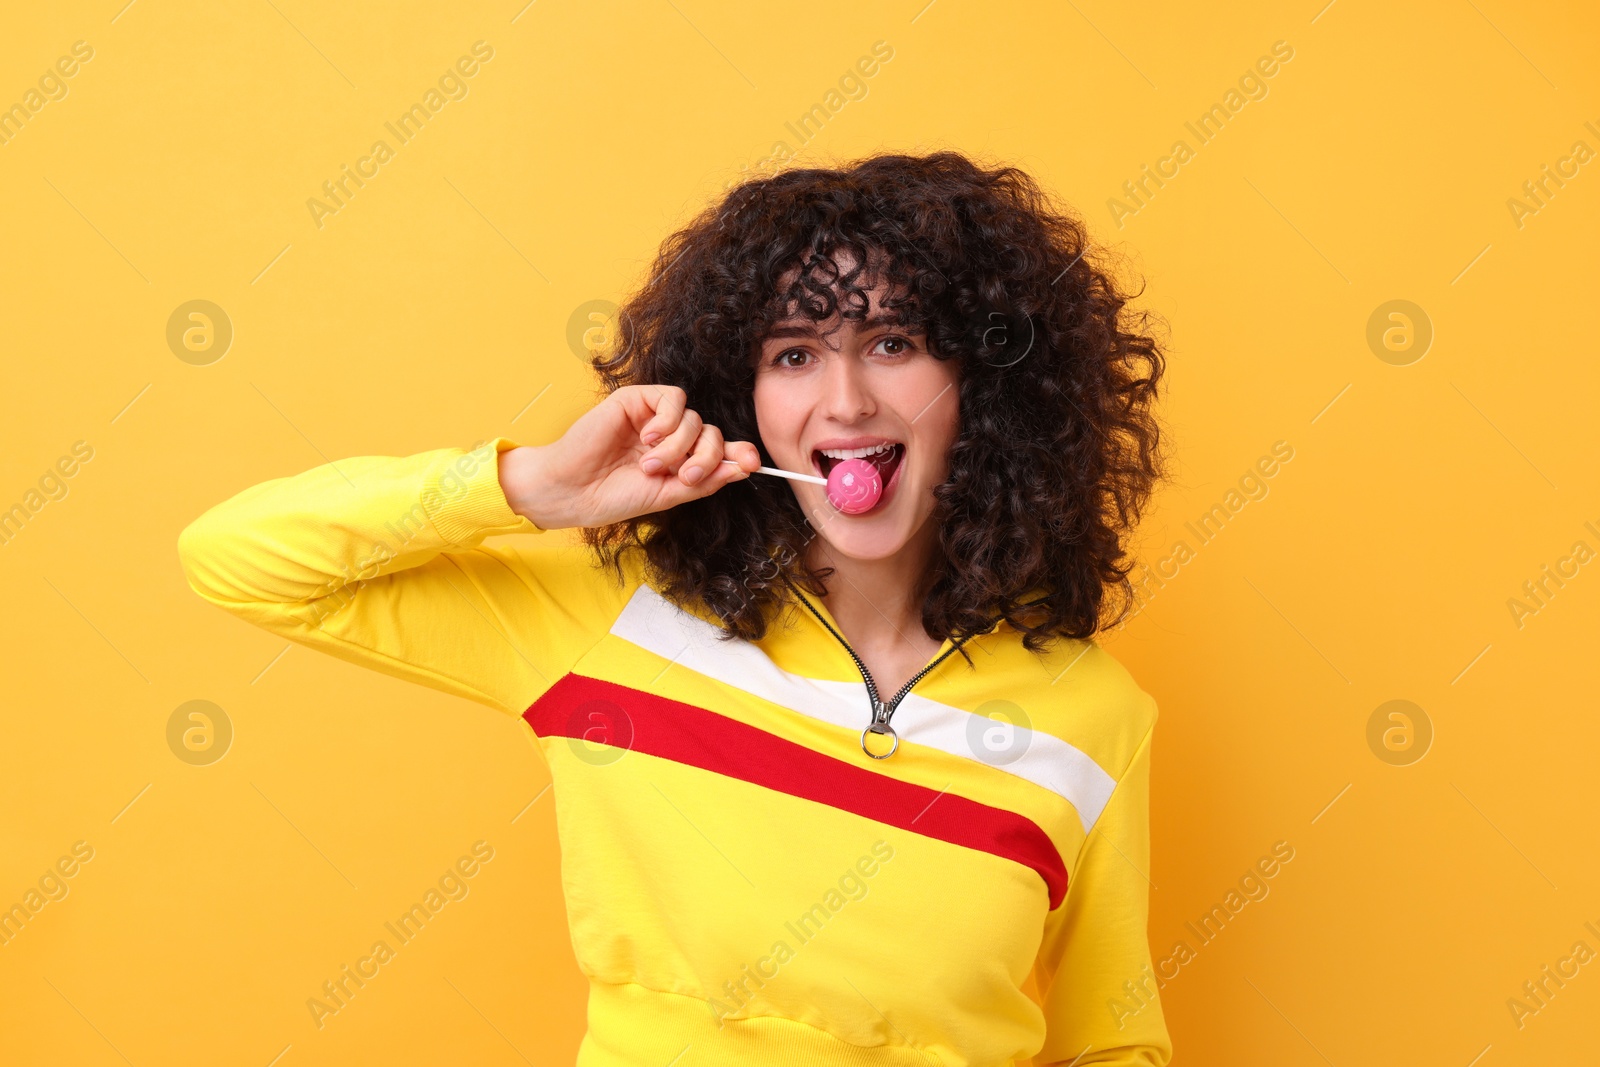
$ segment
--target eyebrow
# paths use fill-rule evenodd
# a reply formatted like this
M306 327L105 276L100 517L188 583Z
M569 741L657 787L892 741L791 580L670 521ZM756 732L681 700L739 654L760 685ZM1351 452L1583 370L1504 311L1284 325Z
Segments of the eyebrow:
M896 326L920 332L920 328L908 325L899 314L891 312L883 312L863 320L858 328L863 331L885 325ZM778 339L792 337L816 337L820 334L814 325L777 326L768 332L764 340Z

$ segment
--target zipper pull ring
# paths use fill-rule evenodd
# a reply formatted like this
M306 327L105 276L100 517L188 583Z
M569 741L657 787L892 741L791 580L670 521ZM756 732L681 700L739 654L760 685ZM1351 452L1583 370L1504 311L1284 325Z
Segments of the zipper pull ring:
M881 760L893 755L897 749L899 741L897 733L889 723L889 718L893 710L878 699L874 699L873 720L861 733L861 745L863 750L869 757ZM881 754L873 752L867 745L867 734L878 734L890 736L892 743L888 751Z

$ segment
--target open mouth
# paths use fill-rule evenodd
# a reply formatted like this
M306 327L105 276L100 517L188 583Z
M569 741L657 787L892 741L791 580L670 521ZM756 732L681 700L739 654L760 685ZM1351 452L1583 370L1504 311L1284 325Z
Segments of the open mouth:
M873 463L877 468L881 477L886 484L903 458L906 446L902 443L896 442L876 453L857 457ZM814 450L812 454L813 464L823 477L828 477L833 467L844 458L826 455L820 450Z
M877 469L885 490L877 505L871 510L875 511L885 506L892 495L891 491L898 481L897 477L906 453L906 444L895 442L875 453L854 457L870 461ZM813 450L811 457L814 467L821 476L826 478L832 470L845 457L825 455L821 450Z

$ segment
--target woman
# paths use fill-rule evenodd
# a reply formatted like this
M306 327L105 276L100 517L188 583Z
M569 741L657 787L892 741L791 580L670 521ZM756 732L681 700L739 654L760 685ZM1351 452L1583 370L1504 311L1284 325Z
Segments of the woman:
M1124 297L1087 254L1081 224L1054 209L1026 174L949 153L877 156L840 170L797 170L744 184L666 243L646 284L619 312L616 353L597 364L606 395L551 445L527 448L501 436L477 448L345 460L250 488L199 517L179 538L184 570L199 595L256 624L317 649L517 714L553 778L572 943L592 986L580 1065L1043 1063L1166 1065L1171 1053L1147 945L1148 781L1155 703L1091 637L1130 602L1122 542L1161 470L1153 402L1164 363L1156 342L1124 322ZM884 475L883 499L862 515L837 512L820 486L753 473L760 464L820 475L849 456L867 457ZM568 544L548 534L483 546L488 535L581 529Z

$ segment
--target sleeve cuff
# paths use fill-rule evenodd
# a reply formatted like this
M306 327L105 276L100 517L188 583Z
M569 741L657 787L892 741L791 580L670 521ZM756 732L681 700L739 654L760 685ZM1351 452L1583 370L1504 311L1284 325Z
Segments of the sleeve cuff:
M425 474L420 492L420 502L437 532L448 543L458 545L477 541L490 534L545 531L511 509L499 481L498 462L499 453L518 447L517 443L502 436L478 443L471 449L445 449Z

